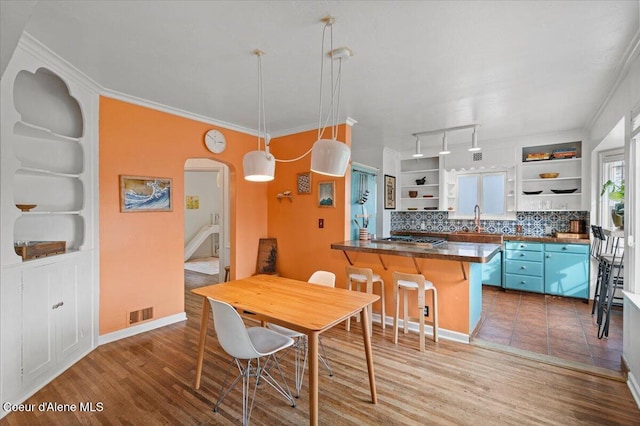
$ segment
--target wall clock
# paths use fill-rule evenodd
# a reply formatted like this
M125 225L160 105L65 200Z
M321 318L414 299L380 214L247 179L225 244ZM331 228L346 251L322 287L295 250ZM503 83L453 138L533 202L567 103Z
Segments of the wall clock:
M205 136L205 144L208 150L214 153L220 153L224 151L226 147L226 139L224 135L218 130L212 129L207 132Z

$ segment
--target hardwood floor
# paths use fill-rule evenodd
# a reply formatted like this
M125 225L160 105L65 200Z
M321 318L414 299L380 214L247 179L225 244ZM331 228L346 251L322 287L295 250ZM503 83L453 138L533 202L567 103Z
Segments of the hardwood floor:
M392 330L383 331L374 323L373 344L379 404L371 405L359 323L354 322L350 333L340 324L322 335L334 373L331 378L320 368L320 424L327 425L509 424L528 425L548 424L565 425L640 424L640 412L625 383L548 365L479 347L442 341L437 343L427 340L427 352L419 353L417 334L401 335L397 346L392 343ZM9 414L0 423L9 425L96 424L154 425L169 424L198 425L208 424L225 425L240 424L242 408L240 387L232 391L215 414L213 408L229 359L219 347L212 326L209 330L201 390L193 390L201 300L187 291L185 304L189 320L99 347L33 396L26 403L54 402L59 403L102 402L102 412L42 412ZM251 421L255 425L299 425L308 423L307 379L296 408L292 408L266 386L259 389ZM194 272L185 272L186 288L211 283L210 278ZM289 356L282 364L292 387L293 380L293 357Z

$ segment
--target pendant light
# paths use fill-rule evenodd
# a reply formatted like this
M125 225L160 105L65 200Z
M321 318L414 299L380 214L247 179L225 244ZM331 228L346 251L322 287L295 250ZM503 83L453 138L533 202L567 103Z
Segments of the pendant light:
M322 37L320 77L320 90L318 120L318 139L314 144L311 151L311 171L324 175L340 177L345 176L351 153L349 147L344 143L337 141L337 123L340 97L342 60L350 58L352 51L345 47L333 50L333 25L336 19L330 15L322 19L325 24ZM329 122L329 113L332 119L331 132L331 139L323 139L322 136L326 126L322 126L322 100L323 88L324 52L325 34L328 26L330 30L331 64L330 70L331 86L331 102L326 122ZM334 81L334 63L337 59L339 64L337 77ZM335 89L337 89L337 99L334 98Z
M265 182L274 180L275 168L275 157L269 153L269 138L267 134L266 123L266 115L264 103L263 85L261 59L264 52L257 49L253 52L258 58L258 134L257 139L258 145L258 149L245 154L243 158L243 168L245 180L256 182ZM261 139L264 140L265 151L261 151Z
M243 167L245 179L250 181L263 182L274 180L275 162L293 162L301 159L311 153L311 171L328 176L343 177L346 172L350 158L351 151L347 144L337 141L337 125L340 97L342 60L352 56L351 50L346 47L333 49L333 24L336 20L329 15L322 20L325 24L323 31L322 42L320 79L320 96L318 114L318 135L317 140L309 150L297 158L284 160L275 158L269 151L269 137L267 133L262 78L261 56L265 53L257 49L253 53L258 56L259 86L258 115L258 149L245 154L243 158ZM331 50L329 54L331 61L331 103L324 126L322 122L322 106L325 36L327 27L330 27ZM322 135L331 117L331 139L323 139ZM337 76L334 80L334 60L339 62ZM264 140L264 150L261 150L261 139ZM337 100L333 97L337 91Z
M416 150L415 154L411 155L415 158L419 158L424 156L423 155L421 152L421 142L419 136L416 135Z
M447 155L451 153L452 152L448 150L447 137L446 130L443 134L442 143L442 148L440 152L439 151L439 155Z
M472 140L472 147L467 150L471 152L476 152L481 150L481 149L478 145L477 134L476 130L476 126L473 127Z

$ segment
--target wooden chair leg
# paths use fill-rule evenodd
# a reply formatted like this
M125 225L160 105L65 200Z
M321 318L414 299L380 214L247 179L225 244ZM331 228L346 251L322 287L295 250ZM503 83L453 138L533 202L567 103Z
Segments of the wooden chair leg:
M434 342L438 342L438 311L437 296L437 292L435 288L432 289L433 307L432 311L433 319L433 338Z
M349 316L346 321L346 327L345 325L346 331L350 331L351 316ZM348 279L347 282L347 290L352 290L352 285L351 280Z
M404 289L402 289L403 295L403 330L404 334L408 334L408 325L409 321L408 310L408 290Z
M393 290L395 304L394 309L394 314L393 331L394 335L393 340L394 344L397 344L398 338L398 331L399 313L400 297L399 290L397 286L394 286L394 292Z
M423 352L425 351L425 333L424 335L425 327L424 309L425 303L425 291L421 289L422 290L418 290L418 308L419 330L419 335L420 351Z
M381 326L383 330L385 329L386 311L385 290L384 285L384 281L380 280L381 300Z

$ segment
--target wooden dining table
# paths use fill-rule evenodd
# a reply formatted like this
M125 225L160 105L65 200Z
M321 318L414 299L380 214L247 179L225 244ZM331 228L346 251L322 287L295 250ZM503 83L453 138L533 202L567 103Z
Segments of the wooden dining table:
M367 365L372 403L376 404L377 400L368 315L368 309L363 309L379 299L378 295L316 285L301 281L270 275L257 275L242 279L193 289L193 293L203 297L203 302L195 381L195 388L199 390L201 377L205 344L210 313L210 304L207 297L229 303L241 313L248 313L257 320L277 324L304 333L308 338L309 380L309 424L318 425L318 335L355 314L360 313L365 356Z

